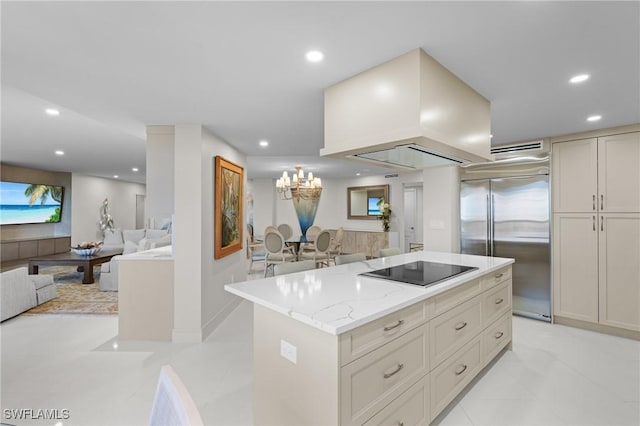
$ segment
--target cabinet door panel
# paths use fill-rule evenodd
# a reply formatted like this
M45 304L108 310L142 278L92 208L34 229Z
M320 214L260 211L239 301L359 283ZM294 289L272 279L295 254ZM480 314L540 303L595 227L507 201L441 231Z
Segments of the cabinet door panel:
M553 262L554 314L569 318L592 322L598 322L598 226L596 214L576 214L560 214L554 215Z
M598 181L599 195L598 201L601 212L640 212L640 133L629 133L620 135L610 136L598 139Z
M606 214L601 216L602 223L600 230L599 256L600 272L599 290L600 294L600 323L602 324L634 330L640 330L640 214Z
M553 144L552 170L553 174L553 211L558 213L563 212L587 212L596 210L597 183L597 140L595 138L557 143Z

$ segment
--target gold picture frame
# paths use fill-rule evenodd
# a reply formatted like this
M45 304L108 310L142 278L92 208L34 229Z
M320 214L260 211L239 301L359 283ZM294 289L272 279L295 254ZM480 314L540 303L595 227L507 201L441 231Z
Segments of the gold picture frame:
M215 197L214 214L215 220L214 227L215 231L214 240L214 258L219 259L242 249L243 235L243 191L244 169L220 156L215 156Z

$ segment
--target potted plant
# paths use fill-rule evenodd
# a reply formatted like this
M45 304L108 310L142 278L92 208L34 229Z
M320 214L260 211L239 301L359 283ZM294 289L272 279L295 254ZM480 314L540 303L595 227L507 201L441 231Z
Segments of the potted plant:
M377 205L381 215L377 217L382 220L383 226L383 231L388 232L390 228L390 216L392 211L390 207L389 203L385 202L384 198L380 197L377 202Z

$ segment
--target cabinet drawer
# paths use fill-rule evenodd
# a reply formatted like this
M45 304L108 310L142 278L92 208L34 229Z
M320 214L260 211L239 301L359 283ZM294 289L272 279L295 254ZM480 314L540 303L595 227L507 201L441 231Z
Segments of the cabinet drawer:
M428 329L425 325L408 332L391 342L347 365L341 369L341 417L343 425L362 424L387 405L427 373L428 365L427 357Z
M341 363L341 367L390 341L402 335L408 331L425 322L427 318L426 309L426 304L421 302L389 315L346 333L340 337Z
M44 239L38 241L38 256L43 256L50 255L55 253L55 240L53 239Z
M494 322L499 317L507 312L511 312L512 304L512 291L511 280L506 281L483 295L483 307L484 327Z
M31 241L21 241L19 244L19 258L22 259L26 258L35 257L38 255L38 240L33 240Z
M496 285L512 278L512 269L510 265L499 270L486 275L480 278L482 285L482 291L488 290Z
M511 312L502 315L504 316L487 328L483 333L483 350L486 362L488 362L492 359L511 341L512 319Z
M447 291L432 298L431 301L433 308L433 317L437 316L460 304L465 301L470 299L481 292L481 283L480 279L476 279Z
M364 424L365 426L400 425L428 425L430 420L429 409L429 381L428 376L426 376L411 387L372 418Z
M430 390L431 396L431 413L432 417L437 416L473 378L481 369L483 365L481 351L480 336L477 337L462 348L447 361L431 372L430 382L431 386Z
M471 300L434 319L429 323L431 339L429 359L431 368L432 369L448 358L457 350L474 337L479 334L482 328L482 298L479 296Z

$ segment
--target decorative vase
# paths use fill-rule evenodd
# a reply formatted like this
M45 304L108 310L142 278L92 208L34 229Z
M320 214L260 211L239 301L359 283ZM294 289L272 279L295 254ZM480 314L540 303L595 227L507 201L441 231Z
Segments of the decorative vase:
M300 241L302 242L306 242L306 232L313 224L317 210L322 189L323 188L306 189L308 188L291 188L292 199L299 223L302 235Z

